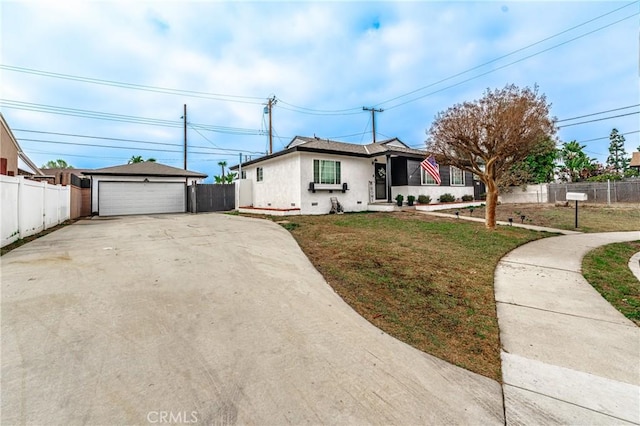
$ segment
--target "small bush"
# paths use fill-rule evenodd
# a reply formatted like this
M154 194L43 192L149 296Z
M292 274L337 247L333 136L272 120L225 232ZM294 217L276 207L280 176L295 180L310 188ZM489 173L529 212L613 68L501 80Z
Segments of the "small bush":
M398 206L402 206L403 200L404 200L404 196L400 194L398 194L395 198L396 201Z
M474 200L474 197L471 195L463 195L461 199L462 199L463 202L470 202Z
M418 203L421 204L430 204L431 202L431 197L427 195L419 195L418 198Z
M415 201L416 197L412 195L408 195L410 196L407 196L407 200L408 206L413 206Z
M442 194L439 198L439 201L443 203L449 202L453 202L455 201L455 197L452 194L448 193L444 193L446 194Z

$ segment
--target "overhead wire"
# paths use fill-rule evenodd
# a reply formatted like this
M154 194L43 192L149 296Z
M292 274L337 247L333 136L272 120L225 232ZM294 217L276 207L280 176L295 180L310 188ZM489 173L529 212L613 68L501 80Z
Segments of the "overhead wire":
M0 69L16 72L68 80L115 87L167 94L176 95L213 100L253 104L259 104L262 102L256 102L248 101L249 99L262 100L263 97L235 95L231 95L198 91L145 85L93 78L53 72L22 67L0 64Z
M18 138L19 142L31 142L53 144L76 146L91 147L115 149L140 150L142 151L165 152L173 152L180 153L185 152L182 150L174 150L159 148L131 147L133 146L118 146L98 144L86 144L74 142L68 142L48 140L27 138ZM213 152L191 151L188 148L188 152L193 154L210 155L226 155L229 153L223 152Z
M632 5L640 2L638 0L628 4L596 17L538 41L486 62L463 71L430 84L376 104L375 106L379 106L416 93L423 90L468 73L475 70L491 64L525 50L535 46L581 27ZM608 27L610 24L578 37L579 38ZM575 40L577 39L577 37L566 42L553 47L554 48ZM614 22L612 25L630 17ZM546 49L539 53L545 52L551 49ZM630 15L634 17L637 13ZM524 59L530 58L532 56L529 56Z
M48 105L5 99L0 99L0 106L7 108L62 115L66 115L100 120L132 123L175 128L183 126L183 122L178 120L169 120L144 117L140 117L129 115L108 113L97 111ZM259 135L261 130L225 126L191 123L192 126L202 130L235 135Z
M614 25L627 19L629 19L638 15L638 13L635 13L619 20L576 37L558 44L542 50L509 63L485 72L466 79L456 83L420 96L408 100L385 108L387 110L391 110L427 97L461 85L468 82L492 73L524 61L533 57L569 43L576 40L596 32ZM382 104L376 104L377 106Z
M607 120L609 119L616 118L633 115L640 114L640 111L635 111L637 112L634 112L623 114L612 116L595 119L580 122L576 123L567 124L562 126L558 126L558 128L563 128L578 125Z
M613 112L640 106L640 104L637 104L633 105L617 108L612 109L584 115L568 118L560 120L557 120L556 123L575 120L575 119L579 119L611 112Z
M373 106L380 106L399 99L406 97L473 71L491 64L545 42L596 21L640 2L636 0L613 10L571 27L567 29L496 58L424 86L386 100L376 104ZM637 12L619 20L596 29L521 59L479 75L443 89L387 108L391 109L422 98L459 85L499 70L555 48L576 40L616 24L637 15ZM315 109L293 105L279 98L279 101L296 109L283 108L293 111L307 114L326 115L349 115L358 113L343 114L347 112L358 110L356 107L352 108L332 110L327 110Z

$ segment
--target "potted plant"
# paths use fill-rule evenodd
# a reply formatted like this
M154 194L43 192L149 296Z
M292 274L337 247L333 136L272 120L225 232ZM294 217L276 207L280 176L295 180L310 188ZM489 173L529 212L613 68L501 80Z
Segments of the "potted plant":
M413 206L416 197L411 195L410 194L407 198L407 202L408 206Z
M403 195L399 194L395 197L397 204L397 205L401 207L403 203L404 198Z

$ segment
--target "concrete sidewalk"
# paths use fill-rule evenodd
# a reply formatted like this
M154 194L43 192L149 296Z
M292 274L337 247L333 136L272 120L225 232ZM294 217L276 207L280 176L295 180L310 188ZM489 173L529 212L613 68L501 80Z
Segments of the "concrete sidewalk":
M529 243L511 252L500 261L495 274L495 290L502 348L502 364L506 419L507 424L640 424L640 329L611 306L583 277L581 271L581 260L587 252L599 246L616 242L640 240L640 231L571 235L548 238Z
M517 223L509 224L508 222L500 221L496 221L496 225L507 226L511 226L533 230L543 232L557 233L560 234L567 235L582 234L579 231L565 230L534 225L530 225ZM485 223L485 218L477 217L466 216L462 214L458 216L454 214L433 212L429 211L417 211L420 213L438 217L452 218L456 219Z

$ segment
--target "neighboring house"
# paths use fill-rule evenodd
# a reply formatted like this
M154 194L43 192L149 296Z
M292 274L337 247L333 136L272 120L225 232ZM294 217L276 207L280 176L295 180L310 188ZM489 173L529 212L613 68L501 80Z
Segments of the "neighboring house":
M327 214L331 207L331 197L336 197L346 211L378 210L380 203L392 203L397 194L402 194L406 201L407 196L429 195L434 203L443 193L451 193L457 198L474 193L472 174L450 166L440 165L441 182L439 186L419 165L428 155L425 151L410 148L397 138L361 145L316 138L296 136L284 150L230 168L241 173L238 188L239 192L237 206L272 211L283 211L292 214Z
M43 172L32 162L22 150L5 119L0 112L0 174L4 175L13 176L23 175L28 176L42 176Z
M88 179L88 176L84 176L84 172L88 171L92 171L92 169L63 168L42 168L41 170L45 175L47 180L52 184L68 185L73 184L79 180Z
M630 160L629 167L631 168L635 168L639 173L640 171L640 152L633 152L632 155L631 162Z
M208 175L181 169L154 162L143 162L91 170L84 170L83 175L91 177L91 212L103 216L186 212L187 195L187 185L202 182Z

